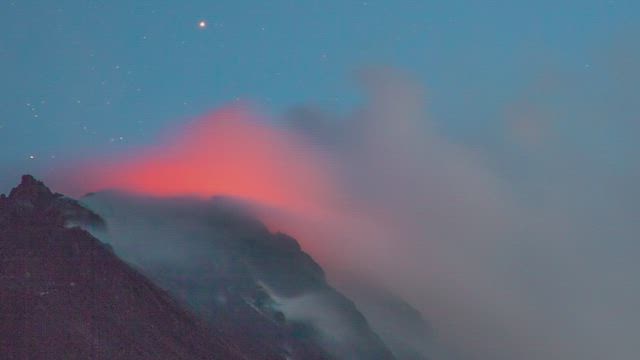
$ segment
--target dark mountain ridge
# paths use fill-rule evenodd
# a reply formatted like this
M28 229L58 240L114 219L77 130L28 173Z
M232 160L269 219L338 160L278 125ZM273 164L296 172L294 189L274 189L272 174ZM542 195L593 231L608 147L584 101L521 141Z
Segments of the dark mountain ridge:
M321 348L325 357L341 359L383 360L394 358L353 303L329 284L321 267L303 250L295 239L283 233L273 233L263 224L245 211L242 205L225 198L203 200L183 198L171 199L150 198L114 192L99 192L81 199L87 206L104 218L108 225L107 231L95 231L96 236L110 243L119 256L143 270L151 279L189 305L198 314L210 323L223 324L222 331L234 338L255 339L254 346L261 347L279 346L286 349L289 356L296 359L310 359L309 348Z
M23 176L21 184L10 192L9 196L0 195L0 343L0 353L3 359L244 359L248 358L232 339L226 339L185 310L164 291L115 256L110 248L81 228L68 226L70 223L81 222L100 227L105 225L97 215L79 205L76 201L51 192L45 185L30 176Z
M173 229L181 242L160 244L172 252L180 252L197 227L181 227L181 223L206 222L203 252L186 262L156 261L148 248L142 247L138 254L126 246L139 246L118 225L119 219L127 222L146 221L145 212L135 212L137 204L118 201L99 193L83 199L90 207L51 191L41 182L26 174L21 183L6 196L0 195L0 352L7 359L192 359L394 359L392 355L369 326L352 302L328 285L321 267L303 252L295 239L280 233L270 233L262 223L221 203L196 205L206 208L203 219L193 219L192 203L170 208L169 215L158 202L151 204L159 216L152 224L135 223L135 229L159 229L156 238L166 229ZM339 320L339 329L349 336L335 335L323 325L327 318ZM110 234L110 245L99 240L85 229L97 234ZM96 206L96 201L110 209L106 214L90 210ZM299 309L300 299L305 301L303 317L290 308ZM162 225L170 214L168 228ZM124 209L135 209L132 215Z

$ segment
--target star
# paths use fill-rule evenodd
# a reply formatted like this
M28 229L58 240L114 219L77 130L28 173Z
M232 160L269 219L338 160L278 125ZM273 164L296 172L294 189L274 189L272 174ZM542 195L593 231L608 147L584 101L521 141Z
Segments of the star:
M207 26L207 25L206 21L202 20L201 19L198 23L198 27L201 29L205 29Z

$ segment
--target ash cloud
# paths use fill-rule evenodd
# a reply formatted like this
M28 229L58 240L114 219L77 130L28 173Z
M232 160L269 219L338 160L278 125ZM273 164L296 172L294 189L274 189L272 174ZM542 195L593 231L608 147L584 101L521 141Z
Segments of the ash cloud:
M640 300L640 286L633 280L640 267L635 263L640 249L637 240L640 229L633 218L638 206L638 193L630 181L637 173L637 165L627 154L640 154L636 145L623 139L638 128L628 122L629 112L593 99L592 106L583 102L588 95L571 79L557 79L555 84L546 84L535 99L510 105L505 117L504 141L499 149L472 149L443 135L425 112L423 92L404 76L391 72L365 73L365 85L369 92L369 102L360 111L342 118L318 115L318 111L298 109L290 119L301 130L336 153L353 207L349 214L369 216L370 222L355 227L347 221L343 226L355 235L346 239L335 233L335 253L341 253L348 268L395 291L420 309L433 324L440 347L442 358L479 359L581 359L626 358L634 356L636 313L633 306ZM627 94L626 85L612 82L609 94ZM523 131L512 132L522 118L525 114L532 123ZM620 137L621 143L597 143L608 136ZM612 121L606 127L601 124L605 115ZM593 131L607 131L604 136ZM342 288L349 294L349 284Z
M592 148L593 128L621 133L634 133L638 126L626 120L629 116L596 102L597 113L588 106L576 106L581 84L546 85L555 91L530 101L507 104L502 142L486 149L471 148L443 134L427 113L424 91L404 74L384 70L365 72L362 78L369 100L352 114L336 114L303 106L274 121L258 120L246 128L242 119L219 126L220 116L212 115L198 131L186 130L132 160L119 158L80 169L98 182L85 181L83 190L98 190L111 187L154 195L239 196L272 229L293 234L327 271L330 279L349 295L355 281L391 290L419 310L431 324L433 345L424 350L418 338L410 345L437 359L620 359L636 357L639 287L637 280L640 228L636 222L639 194L633 181L640 169L631 157L608 157ZM629 83L612 80L610 96L627 92ZM625 140L621 154L639 154L637 147ZM367 299L352 291L354 300L367 308ZM614 125L600 126L604 114L614 118ZM380 328L396 320L391 316L377 320ZM639 114L628 98L621 98L627 109ZM231 173L233 182L218 182ZM166 183L167 174L179 173Z

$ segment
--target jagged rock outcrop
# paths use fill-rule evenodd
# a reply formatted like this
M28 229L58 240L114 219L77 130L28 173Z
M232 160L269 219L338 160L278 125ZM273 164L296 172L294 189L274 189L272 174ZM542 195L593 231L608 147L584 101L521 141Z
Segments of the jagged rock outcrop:
M41 182L28 175L24 175L19 186L12 189L8 197L4 194L0 195L0 226L20 224L26 225L30 222L40 225L59 226L65 226L75 224L79 224L100 229L104 227L104 221L96 214L82 206L75 200L53 192Z

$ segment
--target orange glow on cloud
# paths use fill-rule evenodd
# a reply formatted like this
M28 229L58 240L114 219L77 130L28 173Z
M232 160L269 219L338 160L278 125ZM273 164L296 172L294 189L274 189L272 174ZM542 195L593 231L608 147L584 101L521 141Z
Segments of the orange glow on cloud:
M216 195L232 196L268 207L306 213L319 211L321 204L332 197L334 184L328 160L296 134L260 121L256 115L247 110L238 108L227 108L203 117L172 135L167 141L128 157L118 156L82 168L80 172L84 188L95 190L114 189L154 196L187 196L208 197Z
M324 264L332 263L334 268L338 268L339 258L353 251L359 239L369 239L367 248L372 250L382 243L375 240L384 235L385 229L381 228L384 218L374 221L370 209L358 207L345 191L335 164L327 151L321 151L303 135L264 121L255 113L245 108L231 107L216 111L169 133L164 139L151 146L137 148L135 152L108 156L81 164L59 181L67 194L80 195L89 191L117 190L137 194L158 197L175 197L188 196L206 199L218 195L232 197L246 202L248 209L272 231L282 231L295 237L314 258Z

